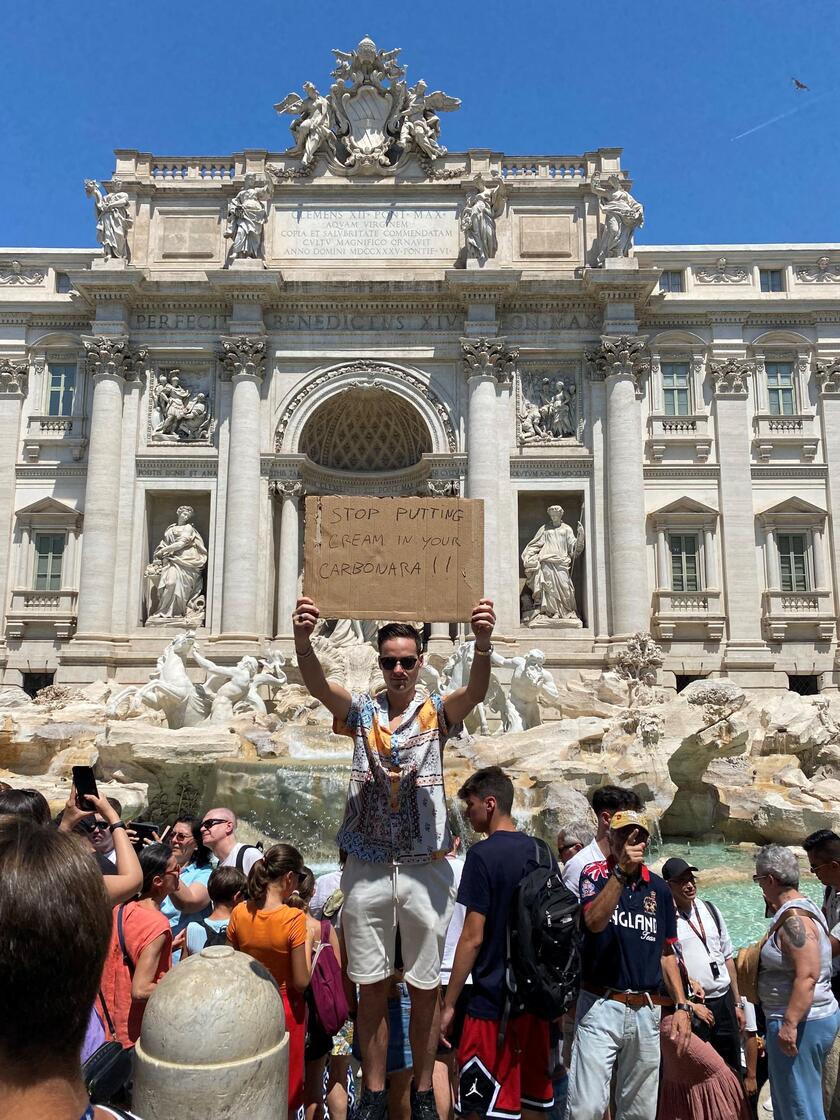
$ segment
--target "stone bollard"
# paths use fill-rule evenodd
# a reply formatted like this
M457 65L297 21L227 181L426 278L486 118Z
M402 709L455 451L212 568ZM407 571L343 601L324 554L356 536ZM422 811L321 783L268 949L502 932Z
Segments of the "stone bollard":
M272 977L261 964L227 945L209 947L179 963L161 980L148 1002L136 1051L132 1110L147 1120L282 1120L287 1116L288 1084L288 1042L282 998Z

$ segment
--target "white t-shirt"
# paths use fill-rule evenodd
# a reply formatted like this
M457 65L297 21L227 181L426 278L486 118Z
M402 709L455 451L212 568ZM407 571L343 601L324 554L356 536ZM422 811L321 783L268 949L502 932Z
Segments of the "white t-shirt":
M564 865L561 874L565 885L579 898L580 894L579 889L580 877L585 867L593 863L602 861L606 858L596 838L593 841L574 856Z
M236 867L238 854L242 848L247 848L244 855L241 869L247 877L254 864L263 858L263 854L259 849L240 843L236 843L226 857L220 861L219 866L228 867Z
M320 921L323 917L323 908L330 897L340 886L342 871L338 869L319 876L315 884L315 890L309 908L311 916Z
M724 920L718 909L717 913L720 924L720 934L709 905L697 898L688 919L678 911L677 935L689 977L700 982L706 997L717 998L725 994L732 985L725 962L733 956L733 946ZM712 963L717 965L718 977L713 976Z
M456 902L453 911L447 930L441 966L441 983L445 985L449 983L456 947L462 931L466 915L466 909L464 905ZM454 888L456 897L463 871L464 862L457 858L450 858L449 862L454 876ZM469 976L466 982L470 982Z

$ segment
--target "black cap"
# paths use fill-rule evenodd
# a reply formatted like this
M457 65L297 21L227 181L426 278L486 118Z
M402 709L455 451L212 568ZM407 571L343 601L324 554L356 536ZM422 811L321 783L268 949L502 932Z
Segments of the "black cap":
M689 865L684 859L677 857L672 857L667 860L662 868L662 877L667 881L678 878L683 875L686 871L698 872L699 868Z

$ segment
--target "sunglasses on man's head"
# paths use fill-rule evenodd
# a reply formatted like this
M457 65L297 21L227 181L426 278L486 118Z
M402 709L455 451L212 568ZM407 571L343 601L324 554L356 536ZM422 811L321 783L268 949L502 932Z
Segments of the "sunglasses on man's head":
M393 671L399 663L405 671L412 671L420 658L416 656L394 657L388 656L378 658L380 667L388 671Z

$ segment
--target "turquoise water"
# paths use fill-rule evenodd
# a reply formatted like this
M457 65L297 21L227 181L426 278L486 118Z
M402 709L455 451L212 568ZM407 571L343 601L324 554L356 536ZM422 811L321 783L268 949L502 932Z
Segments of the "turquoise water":
M656 870L668 857L679 856L700 869L697 877L698 891L701 898L711 900L720 910L725 919L735 948L750 943L761 937L767 929L768 920L764 915L764 899L759 886L751 881L754 870L753 850L718 842L708 843L668 841L655 851L651 862ZM815 876L807 870L807 861L802 861L800 868L800 891L821 905L823 889Z

